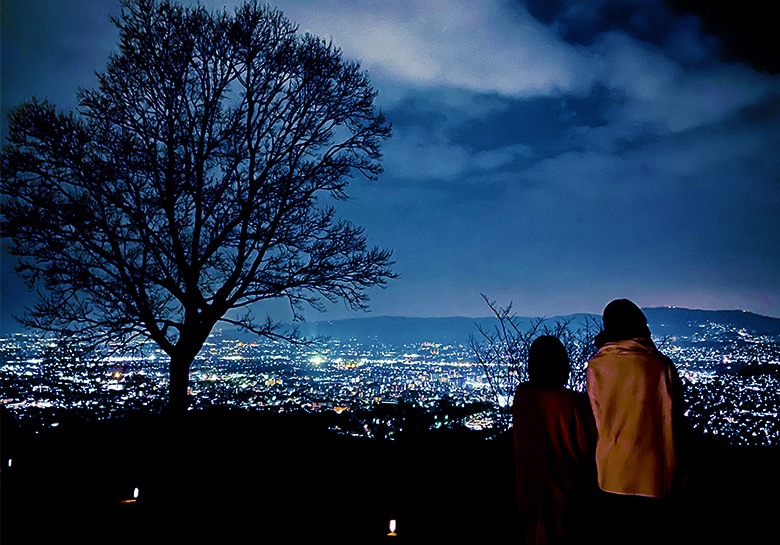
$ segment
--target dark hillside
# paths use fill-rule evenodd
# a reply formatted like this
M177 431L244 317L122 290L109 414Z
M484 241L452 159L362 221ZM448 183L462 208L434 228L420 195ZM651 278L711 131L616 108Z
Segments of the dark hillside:
M487 442L477 435L439 436L414 442L379 442L339 436L322 428L324 423L309 415L189 414L186 422L173 432L160 417L146 417L57 429L35 437L20 437L4 425L3 458L12 457L12 468L2 468L3 544L41 542L72 537L82 543L180 543L297 542L329 542L331 537L358 543L386 537L389 519L398 519L398 533L432 538L478 531L498 537L511 532L512 480L501 478L511 465L511 452L501 442ZM140 489L137 503L118 503L132 498L135 486Z
M477 334L477 326L491 331L498 323L494 317L478 317L416 318L410 317L378 316L327 321L304 322L297 325L301 334L310 337L319 336L344 341L357 340L363 343L378 342L393 345L402 345L409 343L433 342L447 344L467 344L470 334ZM698 331L699 325L716 324L735 330L743 330L756 335L780 335L780 319L738 310L719 311L690 309L671 307L643 308L653 335L688 336ZM579 313L571 315L545 317L546 323L552 325L561 320L569 321L574 329L582 327L591 320L601 325L600 315ZM246 341L255 341L258 337L225 327L220 334L227 338L234 338ZM534 318L517 316L516 320L521 330L529 328Z
M398 540L430 542L518 542L513 523L513 460L511 436L488 441L476 433L433 434L416 440L385 442L339 436L325 430L329 422L315 415L267 415L222 411L211 413L191 413L176 428L160 416L140 416L117 421L62 426L34 436L25 435L10 421L3 422L2 514L2 544L77 541L81 543L206 543L353 542L364 543L386 538L389 519L398 520ZM724 543L760 535L774 527L779 477L777 448L738 448L698 441L693 449L688 491L678 510L682 524L680 534L668 542ZM136 503L119 503L132 498L135 486L140 490Z
M681 335L693 330L702 324L713 323L719 324L758 335L780 335L780 318L768 317L745 311L737 310L700 310L671 307L643 308L652 332L663 330L674 335Z

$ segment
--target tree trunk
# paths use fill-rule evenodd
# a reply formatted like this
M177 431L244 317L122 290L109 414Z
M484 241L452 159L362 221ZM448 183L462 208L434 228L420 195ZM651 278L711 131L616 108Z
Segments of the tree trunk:
M169 395L168 408L171 413L178 414L182 414L187 411L189 404L189 373L190 367L194 358L187 358L179 356L171 358L170 367Z
M188 393L189 389L189 373L191 366L201 349L213 326L214 321L207 327L200 321L196 326L189 328L182 332L178 342L171 354L168 409L173 414L183 414L187 411L190 401Z

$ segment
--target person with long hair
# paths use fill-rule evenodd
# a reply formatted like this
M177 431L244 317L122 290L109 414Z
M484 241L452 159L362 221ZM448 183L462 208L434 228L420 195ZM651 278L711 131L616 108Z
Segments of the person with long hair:
M595 440L595 429L585 393L575 392L565 387L570 375L570 360L564 347L558 339L552 336L540 336L530 346L528 358L528 381L518 385L513 402L513 425L515 441L517 496L522 534L527 544L582 543L586 534L586 520L584 508L595 488L595 468L593 464L593 451Z

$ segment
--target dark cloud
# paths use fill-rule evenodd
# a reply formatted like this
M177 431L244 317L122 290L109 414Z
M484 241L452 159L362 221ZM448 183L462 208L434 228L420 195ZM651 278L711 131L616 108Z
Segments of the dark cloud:
M553 2L542 0L531 0L526 3L528 11L542 22L555 28L562 38L570 42L585 45L591 45L600 34L611 31L621 31L629 33L640 39L650 41L659 45L682 24L674 12L661 0L646 0L635 2L629 2L618 0L560 0Z
M780 73L780 40L778 36L776 11L771 3L761 0L666 0L679 13L693 14L701 19L707 32L711 35L719 37L718 52L721 59L728 61L743 62L763 72L774 74Z
M763 0L748 0L737 2L730 0L644 0L629 2L622 0L530 0L518 2L526 7L529 13L545 24L555 28L562 38L572 43L590 45L603 33L614 31L625 32L641 40L650 42L662 48L669 57L689 66L700 66L715 60L745 63L761 71L776 74L780 71L780 42L778 38L776 20L769 12L769 4Z

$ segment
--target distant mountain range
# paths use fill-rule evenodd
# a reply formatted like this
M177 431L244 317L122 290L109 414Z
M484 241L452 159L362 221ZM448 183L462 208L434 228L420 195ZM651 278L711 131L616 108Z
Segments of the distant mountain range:
M494 317L472 318L468 317L421 318L389 316L380 316L327 321L305 322L298 324L299 332L305 336L321 336L343 341L352 340L400 345L409 343L432 342L448 344L467 344L470 335L478 333L478 326L490 331L498 323ZM699 330L701 325L718 324L730 330L740 330L759 335L780 336L780 319L737 310L721 311L699 310L671 307L643 308L653 335L687 337ZM552 325L561 320L570 321L573 327L583 326L589 319L598 325L602 324L600 315L580 313L571 315L547 317L545 322ZM534 318L528 317L516 317L521 329L529 327ZM223 328L223 335L232 337L233 333Z

